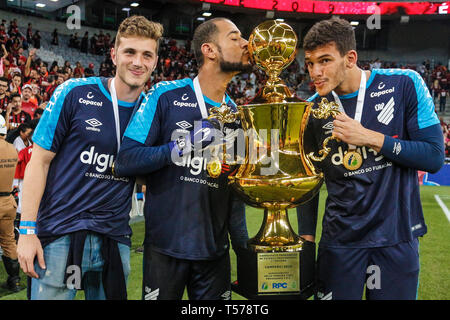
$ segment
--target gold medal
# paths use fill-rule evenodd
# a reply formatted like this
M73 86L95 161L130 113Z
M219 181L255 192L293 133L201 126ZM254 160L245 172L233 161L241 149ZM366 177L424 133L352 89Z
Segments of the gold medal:
M216 178L220 176L222 168L222 165L219 159L216 158L212 160L207 164L207 169L208 173L212 178Z
M117 176L115 174L115 169L114 171L115 165L115 160L112 164L111 171L113 176Z
M359 153L354 150L348 150L344 157L343 158L343 164L345 168L352 171L355 170L359 169L362 165L363 161L363 159L360 153Z

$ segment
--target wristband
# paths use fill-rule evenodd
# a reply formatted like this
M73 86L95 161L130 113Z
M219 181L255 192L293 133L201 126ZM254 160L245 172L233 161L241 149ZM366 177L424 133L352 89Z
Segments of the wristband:
M19 234L26 235L31 235L36 234L36 230L35 229L23 228L19 228Z
M36 228L36 221L20 221L19 227L31 227Z

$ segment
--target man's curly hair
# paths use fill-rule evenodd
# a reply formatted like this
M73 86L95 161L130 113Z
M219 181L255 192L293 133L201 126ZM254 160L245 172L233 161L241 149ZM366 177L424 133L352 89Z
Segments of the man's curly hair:
M157 51L159 47L159 41L163 34L164 30L163 26L159 23L155 22L149 20L143 16L134 15L129 17L122 21L118 29L115 42L115 47L118 48L121 38L134 37L134 36L147 38L156 40L157 45Z
M312 51L321 46L323 46L334 42L341 56L344 56L349 50L356 50L356 43L354 30L348 21L343 19L333 17L333 18L321 21L313 25L306 35L303 42L303 47L305 51Z

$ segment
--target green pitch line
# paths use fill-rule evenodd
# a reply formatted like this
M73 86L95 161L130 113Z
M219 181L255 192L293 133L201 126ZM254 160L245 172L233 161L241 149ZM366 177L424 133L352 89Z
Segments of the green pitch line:
M443 201L439 195L434 195L435 198L437 203L438 203L444 213L449 221L450 223L450 211L448 207L444 201ZM447 202L450 202L450 201L447 200ZM444 199L445 201L445 198Z

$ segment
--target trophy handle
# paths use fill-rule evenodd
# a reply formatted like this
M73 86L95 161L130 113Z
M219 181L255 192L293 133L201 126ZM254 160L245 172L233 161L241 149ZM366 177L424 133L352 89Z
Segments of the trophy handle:
M322 98L321 102L317 105L320 106L316 109L312 109L311 112L314 118L319 119L325 119L331 116L335 117L337 115L341 113L339 109L339 105L335 102L334 101L330 102L325 98Z
M309 159L319 162L324 160L327 156L331 150L331 148L327 147L329 141L334 139L337 141L339 141L340 140L333 136L328 136L323 142L322 149L319 151L318 152L320 156L318 157L314 155L314 152L311 152L307 155Z
M233 112L231 108L225 104L223 104L219 107L213 107L209 109L210 114L207 119L213 119L217 120L223 124L224 123L230 123L235 122L239 114L239 111Z
M339 105L335 102L329 102L326 98L322 98L321 102L318 104L319 108L311 110L311 113L315 119L325 119L331 116L336 117L336 115L340 114ZM315 156L313 151L307 155L309 159L319 162L324 160L332 149L327 146L330 140L341 141L332 135L324 140L322 145L322 149L318 152L320 156Z

